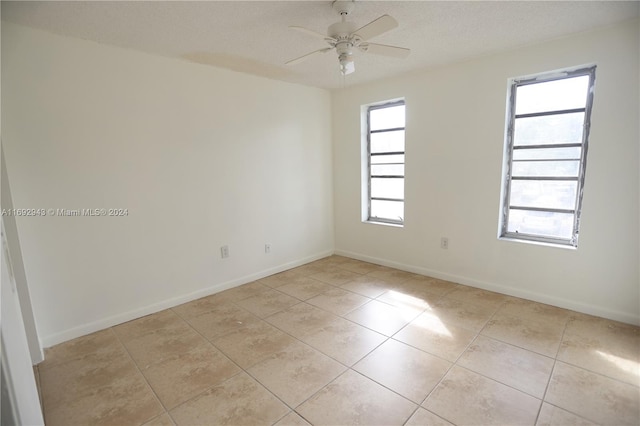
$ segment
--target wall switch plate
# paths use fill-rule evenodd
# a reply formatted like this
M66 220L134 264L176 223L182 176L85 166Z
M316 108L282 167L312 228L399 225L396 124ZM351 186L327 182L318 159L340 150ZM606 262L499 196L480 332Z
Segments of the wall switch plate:
M448 249L449 245L449 242L447 237L442 237L441 240L440 247L443 249Z
M265 253L268 254L271 252L271 245L269 244L265 244Z
M224 258L228 258L229 256L229 247L226 245L221 247L221 257Z

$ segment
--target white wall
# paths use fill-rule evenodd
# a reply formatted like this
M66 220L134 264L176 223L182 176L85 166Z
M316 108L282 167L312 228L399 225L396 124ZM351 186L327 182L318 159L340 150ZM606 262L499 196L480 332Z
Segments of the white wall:
M638 20L619 26L554 41L378 83L335 92L332 102L334 154L334 191L336 252L471 285L633 323L640 323L639 230L639 50ZM497 240L506 106L507 82L509 78L591 63L598 64L579 248L575 250ZM406 153L406 223L404 229L361 223L360 128L360 109L361 105L405 96L407 108ZM449 237L449 250L441 250L439 246L441 236Z
M2 27L2 136L15 208L128 208L128 217L31 217L17 220L36 319L43 343L47 346L331 253L334 245L333 238L330 93L324 91L68 38L5 23ZM229 244L231 257L220 260L220 246ZM272 243L272 254L264 254L264 243Z

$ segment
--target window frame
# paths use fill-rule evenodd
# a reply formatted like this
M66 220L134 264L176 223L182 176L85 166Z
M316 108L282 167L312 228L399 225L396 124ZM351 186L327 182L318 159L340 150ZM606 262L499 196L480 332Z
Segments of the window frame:
M391 199L383 197L372 197L371 192L372 167L371 134L374 133L389 131L397 131L401 130L405 132L404 137L405 147L402 152L394 152L395 155L401 154L405 157L402 164L405 168L402 177L403 188L404 187L406 172L406 103L404 99L395 100L366 106L366 147L367 165L366 169L367 177L367 207L366 222L373 223L379 223L398 226L404 226L405 219L404 214L402 220L397 220L381 217L373 217L371 214L371 200L385 200L389 201L402 202L404 211L405 201L405 196L401 199ZM371 130L371 111L399 106L401 105L405 107L405 121L403 127L399 127L384 129Z
M541 243L577 249L582 208L591 122L591 115L593 104L596 65L585 66L532 76L511 79L508 90L509 96L508 100L507 123L505 140L504 169L503 177L499 237L501 239ZM537 145L528 146L527 149L550 149L566 147L581 147L580 154L578 176L570 179L577 183L575 204L572 209L559 209L539 207L519 207L520 210L569 213L573 214L573 227L571 237L566 238L527 233L513 232L508 232L509 218L509 212L513 207L510 200L513 168L515 122L517 118L526 118L549 115L570 114L568 113L584 112L582 139L579 144L559 144ZM587 94L584 108L546 111L516 115L517 95L517 89L523 86L572 78L589 75ZM532 179L537 180L561 181L569 179L559 176L547 176L542 179Z

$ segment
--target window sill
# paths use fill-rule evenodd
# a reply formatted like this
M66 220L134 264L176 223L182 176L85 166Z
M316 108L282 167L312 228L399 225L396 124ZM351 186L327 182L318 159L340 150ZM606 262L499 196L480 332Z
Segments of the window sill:
M379 225L397 228L404 228L404 224L398 224L386 222L369 220L363 220L362 223L374 225Z
M515 238L506 236L498 237L498 240L510 242L529 244L534 245L555 248L571 250L577 250L578 247L567 244L555 243L538 241L532 240Z

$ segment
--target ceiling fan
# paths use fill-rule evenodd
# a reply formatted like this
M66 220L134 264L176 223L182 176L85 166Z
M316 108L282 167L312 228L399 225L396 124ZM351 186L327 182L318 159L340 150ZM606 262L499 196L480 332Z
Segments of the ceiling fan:
M355 68L353 56L354 49L367 53L399 58L406 58L409 54L411 49L374 43L367 41L399 26L394 18L386 14L363 26L358 28L354 22L347 21L347 17L353 12L355 5L353 0L337 0L332 3L332 8L341 16L341 20L328 28L327 35L299 26L290 26L289 28L321 39L328 43L330 47L319 49L287 62L286 65L294 65L302 62L317 54L326 53L335 49L337 53L342 75L346 75L354 72Z

